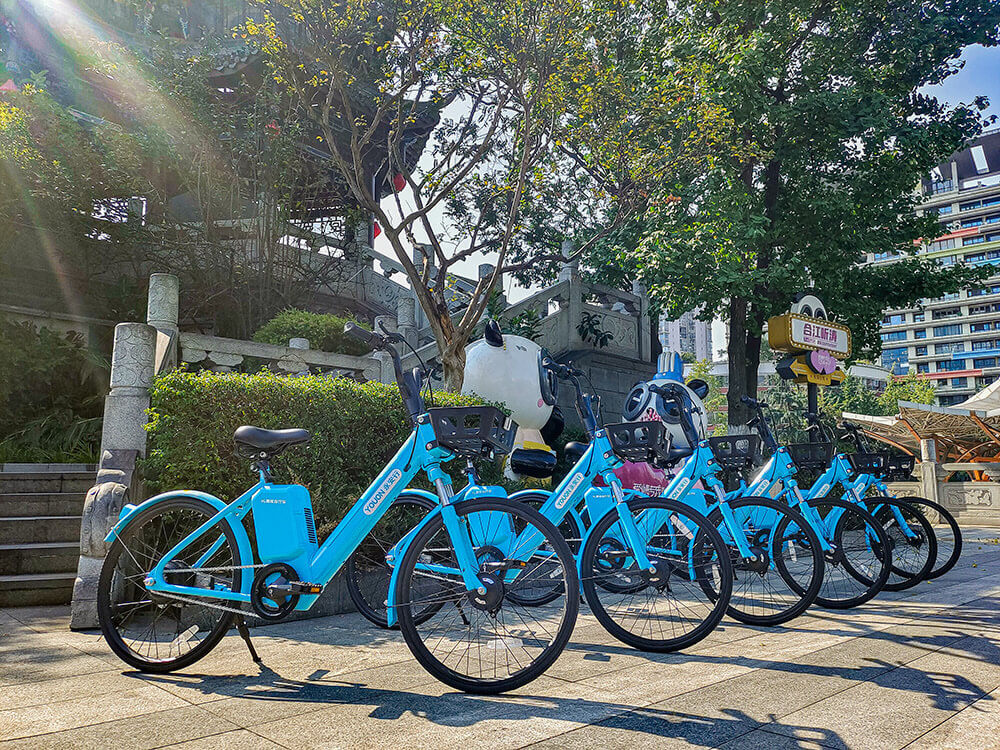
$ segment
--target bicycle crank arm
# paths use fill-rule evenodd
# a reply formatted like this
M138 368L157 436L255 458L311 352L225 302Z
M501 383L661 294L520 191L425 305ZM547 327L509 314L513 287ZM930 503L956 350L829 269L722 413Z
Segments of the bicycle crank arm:
M267 594L269 598L282 597L293 595L316 595L322 593L322 586L318 584L295 581L284 584L273 584L266 587Z

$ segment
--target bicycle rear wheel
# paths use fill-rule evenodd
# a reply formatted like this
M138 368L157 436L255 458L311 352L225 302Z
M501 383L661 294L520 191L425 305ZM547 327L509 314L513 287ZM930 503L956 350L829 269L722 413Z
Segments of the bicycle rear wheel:
M349 595L359 612L367 619L378 627L387 628L387 601L393 567L386 559L390 549L414 529L435 506L434 502L418 494L412 494L404 491L393 502L385 514L352 554L346 565L346 582Z
M767 497L745 497L728 502L738 525L736 529L729 529L718 506L709 515L709 519L726 540L734 571L733 593L727 612L731 617L746 624L769 626L781 624L798 616L812 604L821 589L824 573L824 560L819 538L800 513L784 504ZM734 534L742 534L753 555L751 559L744 558L734 541Z
M415 658L437 679L457 689L472 693L495 694L523 686L543 673L561 653L573 631L579 607L579 585L572 553L554 525L526 504L501 498L485 498L458 502L453 506L463 524L476 531L472 535L484 594L467 590L461 575L451 538L440 515L430 520L410 542L402 559L395 594L402 634ZM536 588L550 593L554 587L560 588L558 596L543 605L527 607L517 602L519 595L533 600ZM437 606L432 616L422 621L413 615L427 610Z
M872 515L858 505L837 498L828 498L806 501L820 519L818 531L833 549L824 553L825 563L823 582L815 603L830 609L845 609L858 606L872 599L883 587L890 574L890 566L887 551L890 541L881 526Z
M189 666L212 650L233 624L234 614L218 607L227 603L217 600L201 603L177 600L146 590L143 580L167 552L216 514L216 509L205 501L191 497L180 497L155 504L132 518L112 545L102 568L97 590L97 612L103 634L113 652L129 665L142 671L164 673ZM235 536L227 523L221 523L215 531L204 534L167 564L165 579L170 583L213 590L222 587L231 591L239 591L241 582L240 560ZM218 541L220 547L198 567L215 569L205 572L186 571Z
M933 528L917 507L901 500L887 497L865 498L865 505L884 529L890 541L891 557L891 573L883 589L891 591L901 591L913 587L926 578L934 566L937 552L937 543Z
M582 552L580 564L584 595L596 618L608 632L622 642L645 651L669 652L688 647L708 636L724 616L732 591L732 571L726 546L718 532L702 514L676 501L664 498L639 498L628 501L627 510L646 542L645 551L655 571L640 569L626 537L619 510L613 508L595 523Z

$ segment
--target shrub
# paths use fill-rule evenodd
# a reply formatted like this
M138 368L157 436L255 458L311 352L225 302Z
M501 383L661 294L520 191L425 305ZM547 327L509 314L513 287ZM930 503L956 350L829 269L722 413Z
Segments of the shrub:
M364 327L369 327L357 321L329 314L319 314L290 308L281 312L257 331L253 337L254 341L272 344L287 345L291 338L301 337L309 340L311 348L323 351L354 355L363 355L371 349L357 340L344 334L344 327L347 322L353 322Z
M286 377L264 372L251 375L202 371L196 374L177 370L158 378L152 389L147 457L141 463L148 490L157 492L177 488L200 489L230 501L256 481L247 460L234 454L233 432L238 425L249 424L267 428L303 427L313 433L310 445L291 448L273 463L277 481L299 482L310 488L318 526L339 519L401 446L411 429L396 386L317 376ZM451 393L434 394L437 405L467 405L481 403L469 397ZM484 481L498 481L497 468L483 466ZM446 466L457 479L465 464L457 459Z
M61 335L47 328L36 329L30 322L17 322L0 315L0 461L95 461L100 441L100 421L107 384L107 363L84 347L78 334Z

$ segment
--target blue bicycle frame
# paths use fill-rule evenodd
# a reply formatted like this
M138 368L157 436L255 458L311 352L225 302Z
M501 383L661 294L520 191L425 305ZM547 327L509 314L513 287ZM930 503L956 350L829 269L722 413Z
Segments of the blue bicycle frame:
M451 479L440 466L454 455L438 445L429 414L425 411L417 417L413 432L388 464L342 519L322 545L317 545L314 535L294 558L281 560L292 566L303 581L313 581L325 585L332 578L387 511L396 497L419 472L423 471L438 490L438 504L425 521L440 515L454 547L462 578L470 592L482 585L477 576L479 569L468 527L460 522L453 504L469 497L507 496L501 487L489 487L458 497L453 494ZM171 498L193 496L210 503L218 512L169 551L148 574L145 583L149 591L249 604L252 576L242 576L239 592L219 587L213 589L168 583L164 576L167 564L195 541L215 528L227 525L236 539L240 567L254 564L253 550L241 521L252 511L270 504L295 504L310 508L308 490L300 485L273 484L262 469L257 484L227 505L213 496L195 491L178 491L155 496L137 506L125 505L117 522L105 539L113 542L135 513ZM287 525L256 527L259 547L262 539L286 539L292 531ZM225 542L225 536L221 534L192 567L204 566ZM308 610L318 598L318 594L301 595L295 610ZM390 606L394 598L394 587L389 590ZM289 524L295 519L294 514L288 514Z

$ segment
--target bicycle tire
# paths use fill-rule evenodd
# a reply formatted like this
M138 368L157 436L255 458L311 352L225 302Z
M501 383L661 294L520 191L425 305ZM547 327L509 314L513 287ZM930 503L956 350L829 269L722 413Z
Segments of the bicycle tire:
M123 552L127 552L138 570L142 567L139 563L143 553L129 549L126 545L150 521L171 511L186 509L210 518L217 513L216 507L196 497L181 497L163 501L137 513L122 530L111 546L102 568L98 583L97 600L98 620L106 641L114 653L128 665L143 672L165 673L185 668L207 655L221 640L234 622L235 614L203 607L206 612L218 614L215 624L193 649L174 659L144 658L126 643L116 624L112 591L116 584L114 576ZM230 549L233 565L246 564L240 561L235 535L227 522L221 522L220 528ZM156 604L155 595L150 597L150 606L145 608L155 611L153 605L161 608L160 615L154 615L149 634L155 639L157 621L168 608L182 609L186 605L171 604L169 599L164 599L162 605ZM166 539L162 550L155 550L149 557L150 561L159 559L181 540L183 535L172 542ZM236 567L232 572L230 589L240 591L242 571ZM137 592L140 588L136 582L128 583L129 579L137 576L124 576L125 581L117 585L123 587L131 585ZM181 637L179 614L177 620L177 638ZM173 647L172 642L168 648L168 656ZM211 560L218 559L218 551ZM133 613L141 610L135 606ZM156 650L159 657L159 645Z
M668 544L676 542L679 549L686 548L679 563L666 556L656 556L650 543L646 554L666 572L655 584L644 580L642 587L629 586L622 593L599 583L600 577L609 574L598 558L608 533L620 520L618 507L611 509L595 524L581 553L580 563L584 596L594 615L608 632L623 643L644 651L671 652L690 647L711 633L724 616L732 593L732 569L724 539L705 516L680 502L666 498L639 497L627 501L628 512L635 514L657 508L667 511L670 531ZM701 614L692 617L695 604L683 603L670 582L689 597L692 591L703 592L711 605ZM675 620L701 620L690 631L677 635ZM635 600L640 591L646 592L646 610L651 613L646 620L641 620L642 603ZM670 638L664 637L664 608L667 616L676 611L676 617L670 620ZM656 592L667 594L665 608L652 598ZM654 622L660 630L661 638L652 638ZM693 584L685 580L692 570L698 580ZM639 633L624 626L626 622L639 627ZM715 584L708 589L708 580ZM642 524L641 515L636 524ZM650 637L643 635L648 630ZM713 572L717 568L718 578Z
M468 515L479 512L498 511L533 527L543 540L531 555L531 564L510 583L515 586L528 583L536 570L541 578L543 564L550 565L545 570L560 570L564 576L562 606L526 607L518 605L501 593L494 613L470 605L467 611L477 619L477 635L482 634L482 620L487 619L487 634L498 636L485 642L486 657L493 651L493 677L459 672L465 656L467 672L472 672L472 648L459 654L453 666L444 662L454 655L458 646L444 641L451 627L460 633L463 628L457 623L446 618L455 617L448 605L454 603L467 632L472 633L472 624L462 606L462 602L472 602L476 592L468 592L460 576L456 576L449 587L440 586L439 600L446 601L435 617L424 623L417 623L412 614L411 592L415 575L419 578L418 563L425 547L440 535L451 544L441 516L433 519L413 538L400 562L401 569L397 581L396 595L401 632L413 656L435 678L452 687L469 693L496 694L518 688L537 678L556 660L569 641L579 610L579 586L575 562L567 544L553 524L526 504L504 498L482 498L458 502L454 507L461 521L468 522ZM539 628L544 635L538 637L524 617L551 611L558 623ZM516 636L497 615L508 603L519 608ZM531 659L525 667L518 658L515 670L511 671L509 656L518 646ZM499 676L497 656L500 652L499 646L503 647L508 673ZM483 667L481 641L477 646L476 664ZM443 658L432 652L428 642L441 647ZM525 645L526 640L531 647L541 650L534 656ZM432 549L440 549L440 538ZM434 574L439 579L443 578L439 571ZM534 562L536 555L542 562ZM476 612L485 613L481 618Z
M731 543L721 511L717 505L709 514L709 519L727 541L734 570L733 594L727 612L730 617L746 624L762 626L774 626L790 621L804 612L815 600L822 585L825 565L819 538L799 512L772 498L751 496L728 501L736 516L745 516L751 507L765 508L770 512L756 514L758 542L766 535L768 545L752 544L758 557L753 561L744 560L735 544ZM793 573L788 561L773 566L790 593L781 595L788 604L769 614L755 613L752 609L776 609L777 603L769 604L751 593L755 575L762 580L771 573L771 565L776 549L781 551L777 558L783 560L786 549L794 559L793 563L798 573ZM800 564L798 558L800 552L807 561ZM771 590L775 591L773 584L768 584ZM802 575L803 581L795 576Z
M414 512L410 515L423 517L437 506L433 501L421 495L404 491L394 500L386 514L351 554L345 566L345 577L348 593L358 612L370 622L380 628L389 628L387 616L387 600L393 568L385 561L384 556L393 545L405 536L409 529L394 529L393 509L409 506ZM381 554L381 561L375 558ZM390 524L393 528L384 528Z
M937 552L935 564L925 579L935 579L942 576L951 570L958 561L961 555L963 543L961 530L957 521L951 513L939 503L920 497L908 496L902 499L920 509L926 519L928 514L922 511L921 506L926 506L934 512L938 514L939 518L948 529L943 535L941 530L932 524L937 542ZM951 548L949 552L947 539L950 532L951 538ZM945 554L941 555L943 546Z
M864 499L864 504L890 537L892 550L891 574L883 589L889 591L901 591L909 589L924 580L933 567L936 559L936 536L930 523L917 507L899 499L883 496ZM916 542L911 541L902 534L895 514L889 509L894 506L899 509L909 527L916 524L920 529ZM919 548L927 550L924 558L918 556L912 562L905 557L905 551ZM889 533L898 529L900 533Z

